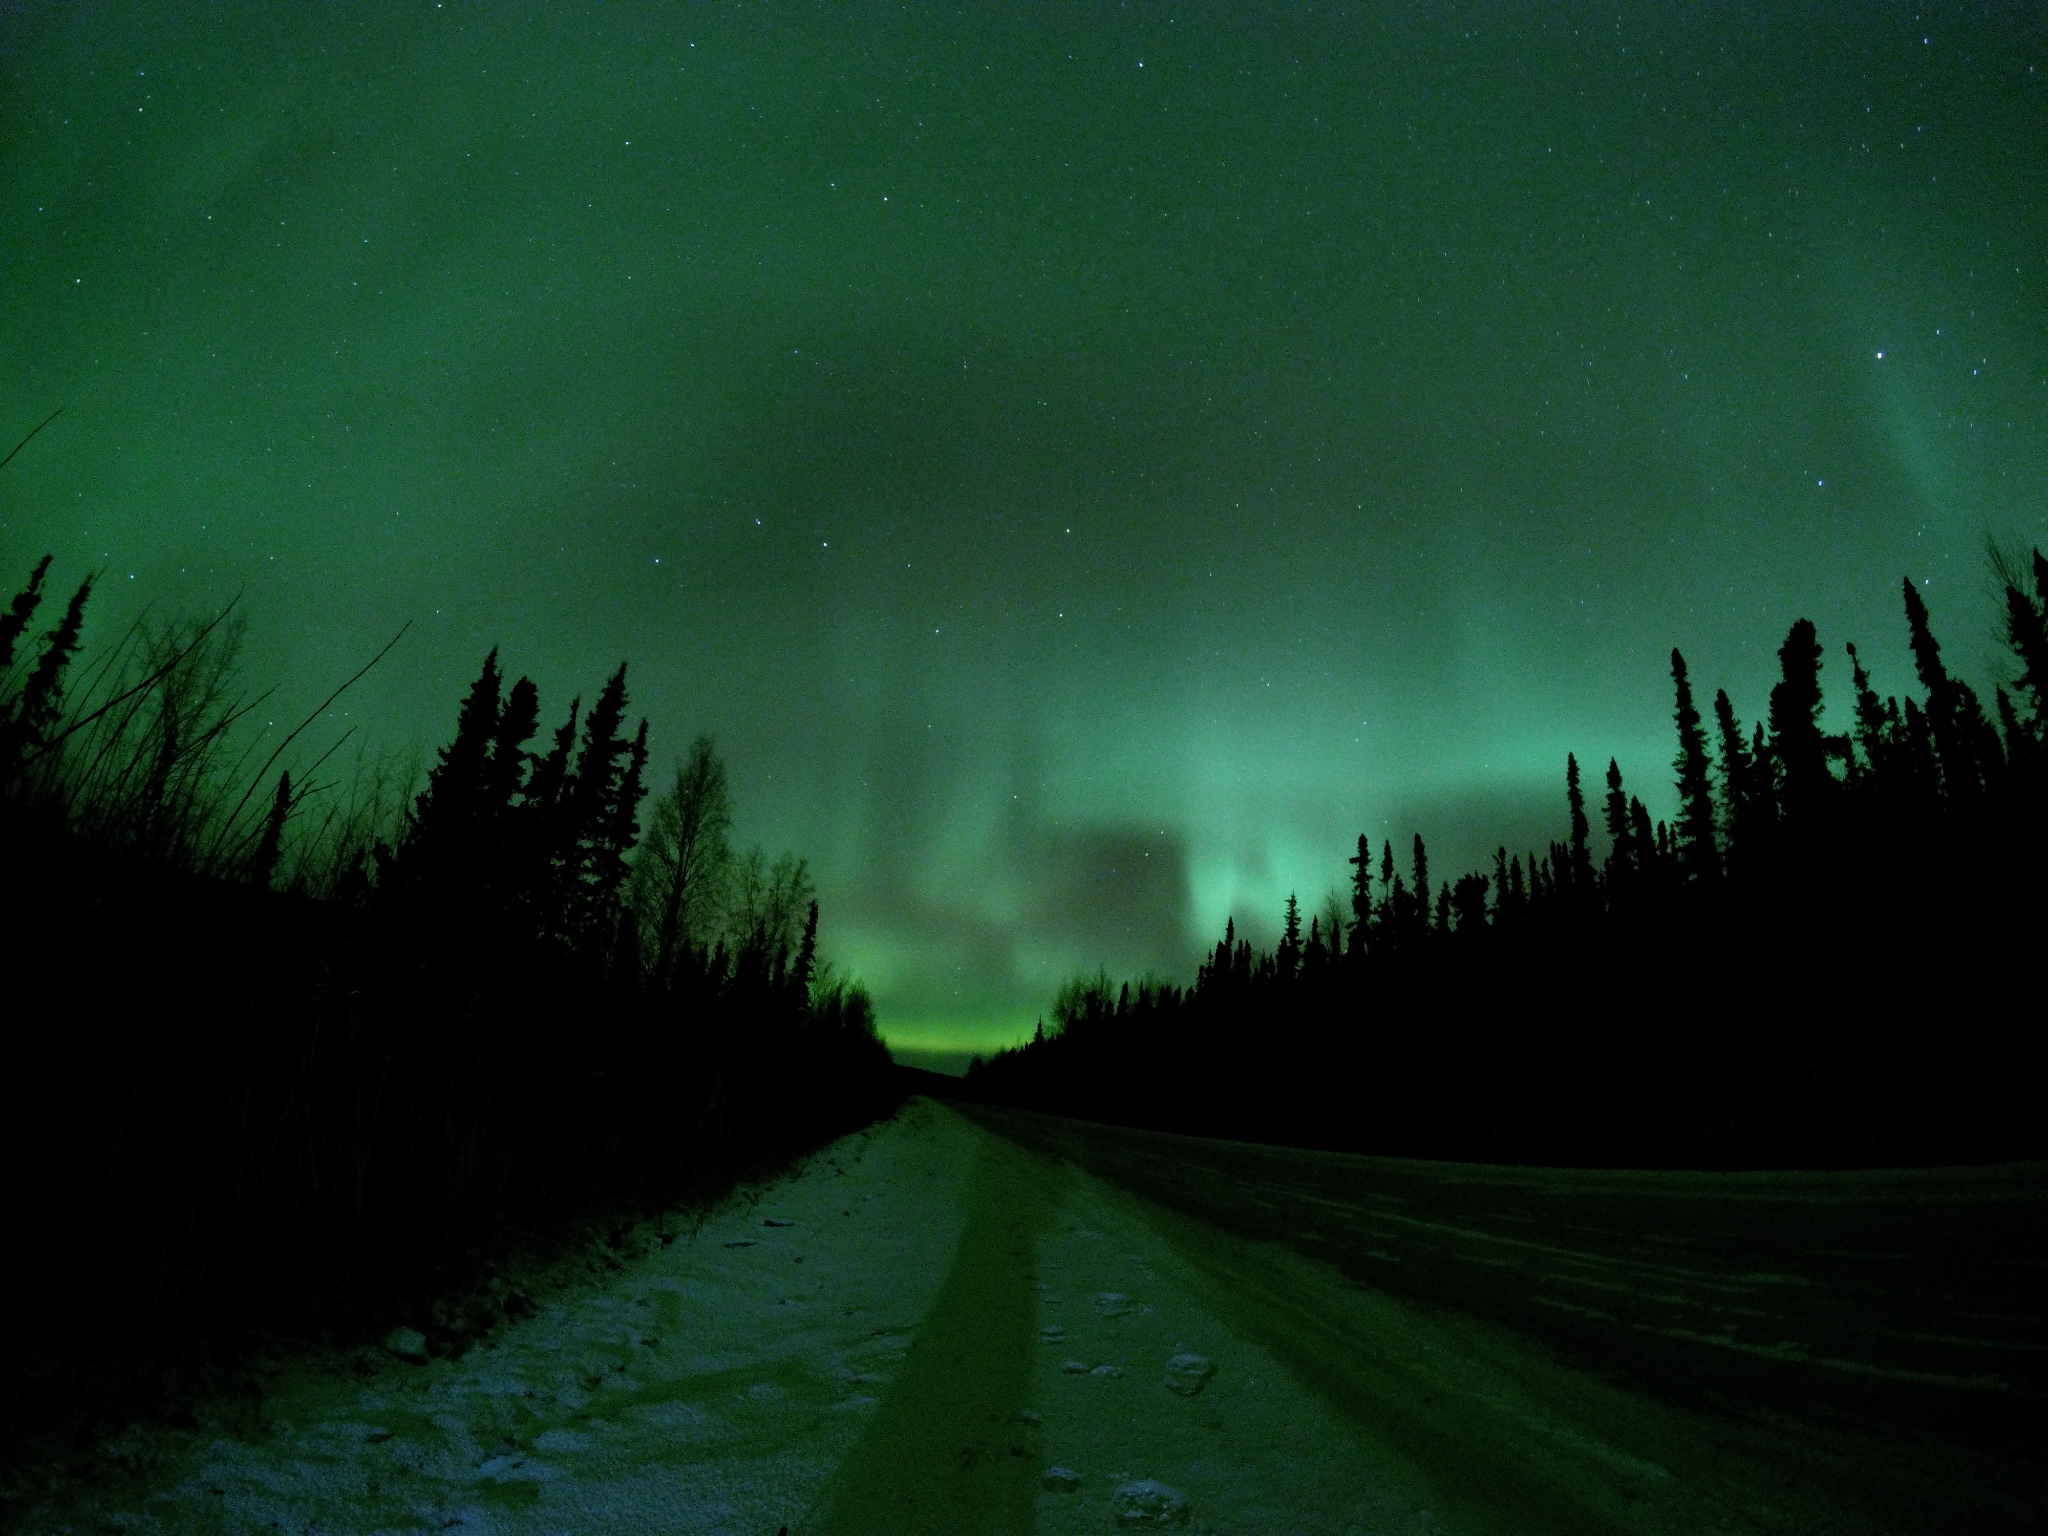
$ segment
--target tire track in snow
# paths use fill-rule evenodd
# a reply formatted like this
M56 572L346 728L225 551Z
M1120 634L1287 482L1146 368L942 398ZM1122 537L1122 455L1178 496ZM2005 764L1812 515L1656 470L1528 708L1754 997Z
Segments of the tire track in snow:
M861 1439L844 1460L802 1529L804 1536L921 1536L1030 1533L1043 1436L1021 1417L1033 1370L1037 1310L1035 1245L1053 1217L1042 1160L986 1133L964 1199L966 1213L960 1241L938 1295L917 1332L902 1369Z

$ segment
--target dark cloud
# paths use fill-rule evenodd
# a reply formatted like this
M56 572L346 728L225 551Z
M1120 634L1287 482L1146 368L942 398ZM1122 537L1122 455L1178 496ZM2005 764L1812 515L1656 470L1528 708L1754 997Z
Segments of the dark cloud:
M1110 968L1178 974L1187 959L1191 919L1187 851L1182 837L1162 830L1101 827L1049 832L1042 840L1030 877L1039 897L1032 924L1034 936L1068 945L1081 952L1096 951Z

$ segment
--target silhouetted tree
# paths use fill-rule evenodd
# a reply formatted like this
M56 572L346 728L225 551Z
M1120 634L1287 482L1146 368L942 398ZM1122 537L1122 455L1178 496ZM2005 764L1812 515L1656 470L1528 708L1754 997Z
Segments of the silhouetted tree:
M52 557L46 554L34 568L26 585L13 597L6 615L0 615L0 678L11 665L18 640L25 631L40 604L43 585Z
M817 901L813 898L809 901L797 955L790 972L791 985L801 998L808 1000L816 965L816 947L819 910Z
M1762 820L1763 804L1757 785L1757 767L1724 688L1716 692L1714 709L1720 748L1724 843L1727 862L1732 869L1756 854L1766 823Z
M1355 853L1347 861L1352 868L1351 919L1348 950L1353 954L1362 953L1366 944L1373 915L1371 854L1368 836L1359 834ZM1332 950L1340 949L1338 932L1333 928L1331 939Z
M1312 980L1319 979L1323 974L1329 961L1329 950L1323 939L1321 916L1312 916L1309 934L1304 950L1303 975Z
M48 746L61 714L65 672L79 645L84 609L92 591L93 578L88 576L74 592L62 620L45 638L44 645L22 689L0 717L0 790L8 786L18 772Z
M493 647L459 709L455 736L440 750L425 787L415 799L397 847L388 855L381 884L390 891L437 892L444 901L455 900L467 916L489 835L495 831L489 772L493 742L500 730L503 707L498 651Z
M1940 772L1940 793L1955 804L1973 804L1982 788L1982 766L1977 757L1983 734L1976 726L1983 714L1973 692L1967 694L1948 673L1932 633L1925 604L1910 578L1901 580L1916 673L1927 691L1924 710Z
M1325 892L1320 916L1328 959L1334 963L1344 955L1344 937L1346 928L1345 903L1338 891L1333 888Z
M1631 874L1633 861L1627 798L1623 786L1623 776L1616 759L1611 758L1606 774L1606 790L1603 806L1603 823L1610 840L1610 850L1605 866L1606 883L1611 892L1625 887Z
M2032 567L2036 591L2031 597L2024 591L2018 571L1998 562L1996 572L2001 584L2004 603L2004 639L2023 669L2014 686L2031 695L2034 728L2037 733L2048 732L2048 558L2037 548L2032 551ZM4 664L4 654L0 654L0 664Z
M1701 717L1693 701L1686 665L1682 654L1676 648L1670 653L1676 700L1674 714L1680 747L1674 761L1679 802L1676 848L1677 865L1684 879L1697 882L1711 880L1718 874L1719 864L1707 745Z
M1454 889L1449 893L1448 904L1455 919L1455 930L1460 937L1475 938L1488 926L1487 900L1488 882L1484 874L1468 873L1459 877Z
M1583 900L1592 890L1592 868L1589 846L1590 828L1575 754L1568 753L1566 779L1570 824L1569 878L1576 899Z
M1795 620L1779 650L1780 681L1772 687L1769 710L1771 754L1778 768L1781 813L1788 825L1807 822L1824 808L1834 784L1827 766L1827 747L1819 722L1822 700L1820 685L1821 651L1813 624L1806 619Z
M1430 886L1427 854L1423 839L1419 833L1413 836L1414 908L1411 918L1413 937L1418 942L1426 938L1430 915Z
M732 818L726 771L710 735L699 735L677 767L672 782L656 802L635 868L636 898L648 938L657 986L670 985L678 957L687 946L705 944L718 917L731 856L728 839Z
M1848 777L1860 787L1881 787L1891 780L1892 729L1885 705L1879 699L1861 662L1855 643L1845 645L1852 664L1852 684L1855 695L1855 742L1861 753L1861 763Z
M1282 938L1275 955L1278 972L1283 979L1292 980L1299 972L1302 955L1302 945L1297 896L1291 891L1285 906Z

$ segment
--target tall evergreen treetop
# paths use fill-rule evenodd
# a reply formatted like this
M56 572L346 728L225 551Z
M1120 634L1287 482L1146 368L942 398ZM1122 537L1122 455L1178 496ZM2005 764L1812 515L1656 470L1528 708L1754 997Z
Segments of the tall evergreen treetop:
M2033 552L2034 570L2039 597L2029 597L2014 576L2002 582L2005 607L2005 640L2024 669L2014 685L2031 694L2036 730L2048 726L2048 561L2038 549ZM0 664L4 664L4 654L0 654Z
M1940 646L1932 635L1927 608L1910 578L1904 578L1902 587L1916 672L1928 692L1924 710L1940 769L1941 792L1956 801L1972 801L1981 787L1981 775L1986 765L1979 761L1981 706L1976 704L1974 693L1952 678L1941 659Z
M1284 977L1290 978L1298 971L1301 960L1301 935L1298 898L1291 891L1285 907L1282 938L1275 957L1279 972Z
M1610 758L1606 776L1606 792L1603 804L1603 825L1611 841L1610 862L1626 861L1628 853L1629 833L1627 798L1624 792L1622 774L1616 759Z
M1675 843L1677 862L1686 879L1711 880L1720 870L1707 745L1701 717L1694 703L1684 656L1675 647L1670 656L1675 690L1674 715L1680 746L1674 761L1679 804Z
M1368 836L1360 834L1357 840L1356 853L1347 861L1353 868L1351 903L1350 951L1356 952L1364 945L1372 916L1371 882L1372 878L1372 860ZM1330 939L1333 950L1342 949L1334 926Z
M1571 883L1582 894L1590 889L1592 873L1589 845L1590 829L1581 782L1580 771L1574 754L1568 752L1566 777L1567 795L1570 817L1570 846L1569 863Z
M1415 910L1413 920L1415 932L1419 937L1426 932L1430 917L1430 888L1427 853L1422 836L1418 833L1413 836L1412 857L1413 861Z
M1725 845L1730 865L1753 851L1760 826L1758 798L1755 785L1757 768L1724 688L1716 692L1714 709L1720 749Z
M477 916L470 908L501 867L504 845L498 823L509 806L514 787L498 783L493 776L493 747L503 728L502 678L496 648L491 649L459 709L454 738L437 753L437 760L408 814L396 851L385 860L384 879L391 889L447 892L459 887L464 892L440 913L445 918Z
M1794 621L1779 652L1781 678L1770 694L1771 751L1779 769L1782 810L1788 824L1811 815L1821 808L1834 784L1827 766L1827 745L1819 724L1822 700L1819 678L1822 658L1814 625L1804 618Z
M1852 664L1852 684L1855 694L1855 741L1863 756L1863 769L1881 788L1886 780L1891 747L1888 726L1890 717L1871 684L1855 645L1852 641L1845 647Z
M1915 661L1916 672L1931 702L1947 687L1948 675L1940 654L1940 646L1932 635L1928 612L1918 590L1909 576L1902 579L1903 598L1909 625L1909 642Z

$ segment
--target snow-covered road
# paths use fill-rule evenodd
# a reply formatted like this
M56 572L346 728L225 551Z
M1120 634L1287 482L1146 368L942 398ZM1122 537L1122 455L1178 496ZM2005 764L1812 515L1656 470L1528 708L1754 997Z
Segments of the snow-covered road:
M1567 1368L1509 1332L1346 1284L1311 1259L1223 1235L1016 1146L931 1101L915 1101L896 1121L828 1147L791 1176L717 1210L701 1226L456 1359L386 1363L371 1379L306 1372L270 1396L262 1432L237 1436L218 1428L152 1441L147 1473L31 1519L31 1530L560 1533L994 1532L1103 1533L1162 1525L1206 1533L1818 1530L1828 1519L1796 1485L1685 1415Z

